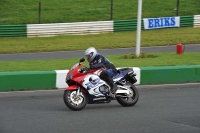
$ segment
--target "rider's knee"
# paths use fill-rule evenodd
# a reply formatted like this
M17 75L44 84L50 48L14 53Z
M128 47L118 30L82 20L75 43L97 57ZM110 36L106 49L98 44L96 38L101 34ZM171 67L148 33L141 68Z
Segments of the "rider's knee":
M104 77L109 76L108 72L105 70L103 70L100 75L99 77L103 79Z

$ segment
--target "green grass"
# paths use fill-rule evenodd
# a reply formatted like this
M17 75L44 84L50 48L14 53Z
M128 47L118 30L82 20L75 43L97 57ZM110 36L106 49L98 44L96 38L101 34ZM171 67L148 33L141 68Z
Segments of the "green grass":
M188 52L181 55L177 55L174 51L174 53L154 53L159 57L153 58L145 58L129 59L125 59L124 60L123 55L111 55L107 56L108 59L114 63L116 67L136 67L155 66L170 66L189 65L199 65L200 53L192 52ZM45 60L17 61L1 61L0 64L0 70L1 72L10 71L30 71L49 70L59 70L70 69L73 65L79 61L79 58L71 58L73 59L69 59L49 60ZM88 62L85 62L86 66L88 66Z
M98 49L116 48L135 47L136 39L136 32L134 31L132 32L121 32L105 34L91 35L79 35L81 36L74 35L64 36L48 37L26 38L0 38L0 54L5 53L13 53L36 52L59 51L82 50L83 50L91 46L93 46ZM171 29L151 30L146 31L142 31L141 46L159 46L174 45L180 42L180 43L184 44L199 43L200 45L200 30L197 28L175 28Z
M37 52L82 50L92 46L98 49L115 48L135 47L136 31L132 32L124 32L104 34L94 35L87 35L77 36L77 35L36 38L0 38L0 54L5 53L14 53ZM110 20L110 0L101 0L103 1L95 0L66 0L68 1L60 0L40 0L42 4L41 19L41 23L59 23L72 22L95 21L101 21ZM141 46L159 46L174 45L180 42L184 44L200 43L200 30L193 28L172 28L168 29L154 30L142 31ZM38 1L30 0L0 0L0 25L5 24L34 24L38 23ZM200 54L198 53L186 53L182 55L177 55L174 53L158 53L158 57L154 58L122 59L122 55L107 56L117 67L140 66L151 66L186 65L192 65L199 64ZM0 61L0 71L16 71L49 70L69 69L79 59L74 59L51 60L33 61ZM158 1L160 0L143 0L143 9L142 18L173 16L175 15L174 9L176 6L176 0ZM113 19L116 20L133 19L137 18L137 8L138 0L114 0ZM200 14L200 7L199 9L200 1L198 0L180 0L179 16L197 15ZM122 63L125 66L121 66Z
M110 0L39 0L42 4L41 17L41 23L52 23L71 22L94 21L99 21L110 20ZM33 24L38 23L38 0L0 0L0 24ZM155 17L174 16L175 12L174 8L176 8L176 0L143 0L143 17ZM116 20L129 19L133 19L137 18L137 14L138 0L113 0L114 3L113 8L113 19ZM200 7L199 9L200 1L198 0L180 0L179 15L184 16L189 15L200 14Z

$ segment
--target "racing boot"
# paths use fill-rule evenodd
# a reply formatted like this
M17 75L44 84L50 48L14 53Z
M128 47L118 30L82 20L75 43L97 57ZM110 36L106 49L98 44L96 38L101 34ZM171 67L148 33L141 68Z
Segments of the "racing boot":
M115 94L115 93L117 90L117 86L118 85L114 84L113 80L109 85L110 85L110 90L111 88L110 92L113 94Z
M110 92L111 94L115 94L116 90L117 90L117 86L115 85L113 80L110 76L107 71L105 71L105 70L101 72L100 77L100 78L106 82L110 87Z

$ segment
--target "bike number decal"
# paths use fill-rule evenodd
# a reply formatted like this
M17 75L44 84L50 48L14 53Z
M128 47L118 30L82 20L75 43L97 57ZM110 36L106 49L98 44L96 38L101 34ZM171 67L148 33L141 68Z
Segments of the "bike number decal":
M85 85L86 85L88 90L89 90L99 85L100 84L104 83L102 82L101 82L100 78L97 77L97 78L92 81L87 82Z

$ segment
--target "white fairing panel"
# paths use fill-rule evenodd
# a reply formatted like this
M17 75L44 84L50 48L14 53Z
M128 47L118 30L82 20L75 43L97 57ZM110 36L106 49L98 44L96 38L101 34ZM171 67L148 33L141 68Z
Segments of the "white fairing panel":
M84 80L83 85L83 87L87 89L90 95L93 95L97 97L100 96L106 96L100 92L99 89L100 86L106 84L105 81L101 80L97 75L89 74L89 76L88 74ZM93 80L88 80L91 79Z

